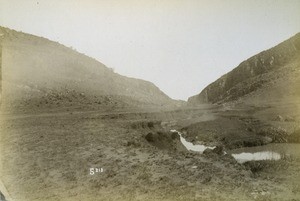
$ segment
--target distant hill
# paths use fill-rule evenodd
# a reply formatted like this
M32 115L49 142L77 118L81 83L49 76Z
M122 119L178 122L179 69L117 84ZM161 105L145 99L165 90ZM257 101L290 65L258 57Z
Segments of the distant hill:
M44 38L0 27L1 54L0 55L2 71L2 102L8 107L23 107L27 106L34 107L42 107L46 106L51 107L82 105L97 105L110 104L120 106L147 104L161 106L179 103L170 98L157 87L153 83L139 79L129 78L118 74L103 64L70 48Z
M244 61L230 72L224 75L209 85L197 95L193 96L188 99L188 104L215 103L222 103L236 101L241 101L250 103L289 100L299 100L300 96L300 33L299 33L289 39L270 49L262 52Z

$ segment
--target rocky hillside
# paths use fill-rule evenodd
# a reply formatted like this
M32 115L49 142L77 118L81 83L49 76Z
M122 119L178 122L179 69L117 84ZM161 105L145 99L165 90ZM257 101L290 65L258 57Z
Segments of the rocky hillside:
M176 103L151 82L122 76L116 73L111 69L96 60L64 46L56 42L51 41L47 39L0 27L2 66L3 103L23 103L40 106L54 103L56 107L66 102L72 102L73 106L77 101L83 104L91 104L114 103L135 104L167 105Z
M240 100L253 102L254 101L273 101L278 99L293 98L300 98L300 32L291 38L268 50L262 52L244 61L230 72L224 75L209 85L199 94L189 98L188 102L191 104L212 103L221 103Z

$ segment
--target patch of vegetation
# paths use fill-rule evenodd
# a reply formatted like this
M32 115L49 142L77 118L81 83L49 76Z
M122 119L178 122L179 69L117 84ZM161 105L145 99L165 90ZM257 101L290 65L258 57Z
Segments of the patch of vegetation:
M257 133L259 135L269 137L272 139L272 142L280 143L284 142L288 142L287 138L288 136L288 134L286 130L280 127L277 128L273 127L263 127L265 128L261 128Z
M244 163L244 166L248 169L254 174L257 174L264 171L276 171L281 169L285 169L287 168L289 164L287 160L285 159L281 159L279 160L269 160L253 161L249 161Z
M160 127L161 123L161 121L137 121L132 123L131 123L130 127L133 129L154 129L156 127Z

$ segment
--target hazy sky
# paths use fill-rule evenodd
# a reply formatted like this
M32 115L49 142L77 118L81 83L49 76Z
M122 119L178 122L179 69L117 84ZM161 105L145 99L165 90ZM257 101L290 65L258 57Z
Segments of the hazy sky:
M108 0L104 1L98 0L0 0L0 25L21 31L45 37L50 39L75 48L79 51L95 58L109 67L114 68L117 73L128 76L148 80L154 83L169 96L176 99L186 99L190 96L197 94L207 85L235 67L244 60L287 39L300 31L300 0L222 0L218 1L184 0L144 0Z

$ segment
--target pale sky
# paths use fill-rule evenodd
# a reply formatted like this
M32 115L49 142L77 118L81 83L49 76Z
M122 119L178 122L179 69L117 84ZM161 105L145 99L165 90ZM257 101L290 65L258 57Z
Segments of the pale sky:
M48 38L74 48L80 52L93 57L107 66L115 69L117 73L131 77L144 79L152 82L172 98L185 100L190 96L197 94L206 86L235 67L244 60L287 39L300 31L300 0L206 0L105 0L0 0L0 25L5 27Z

